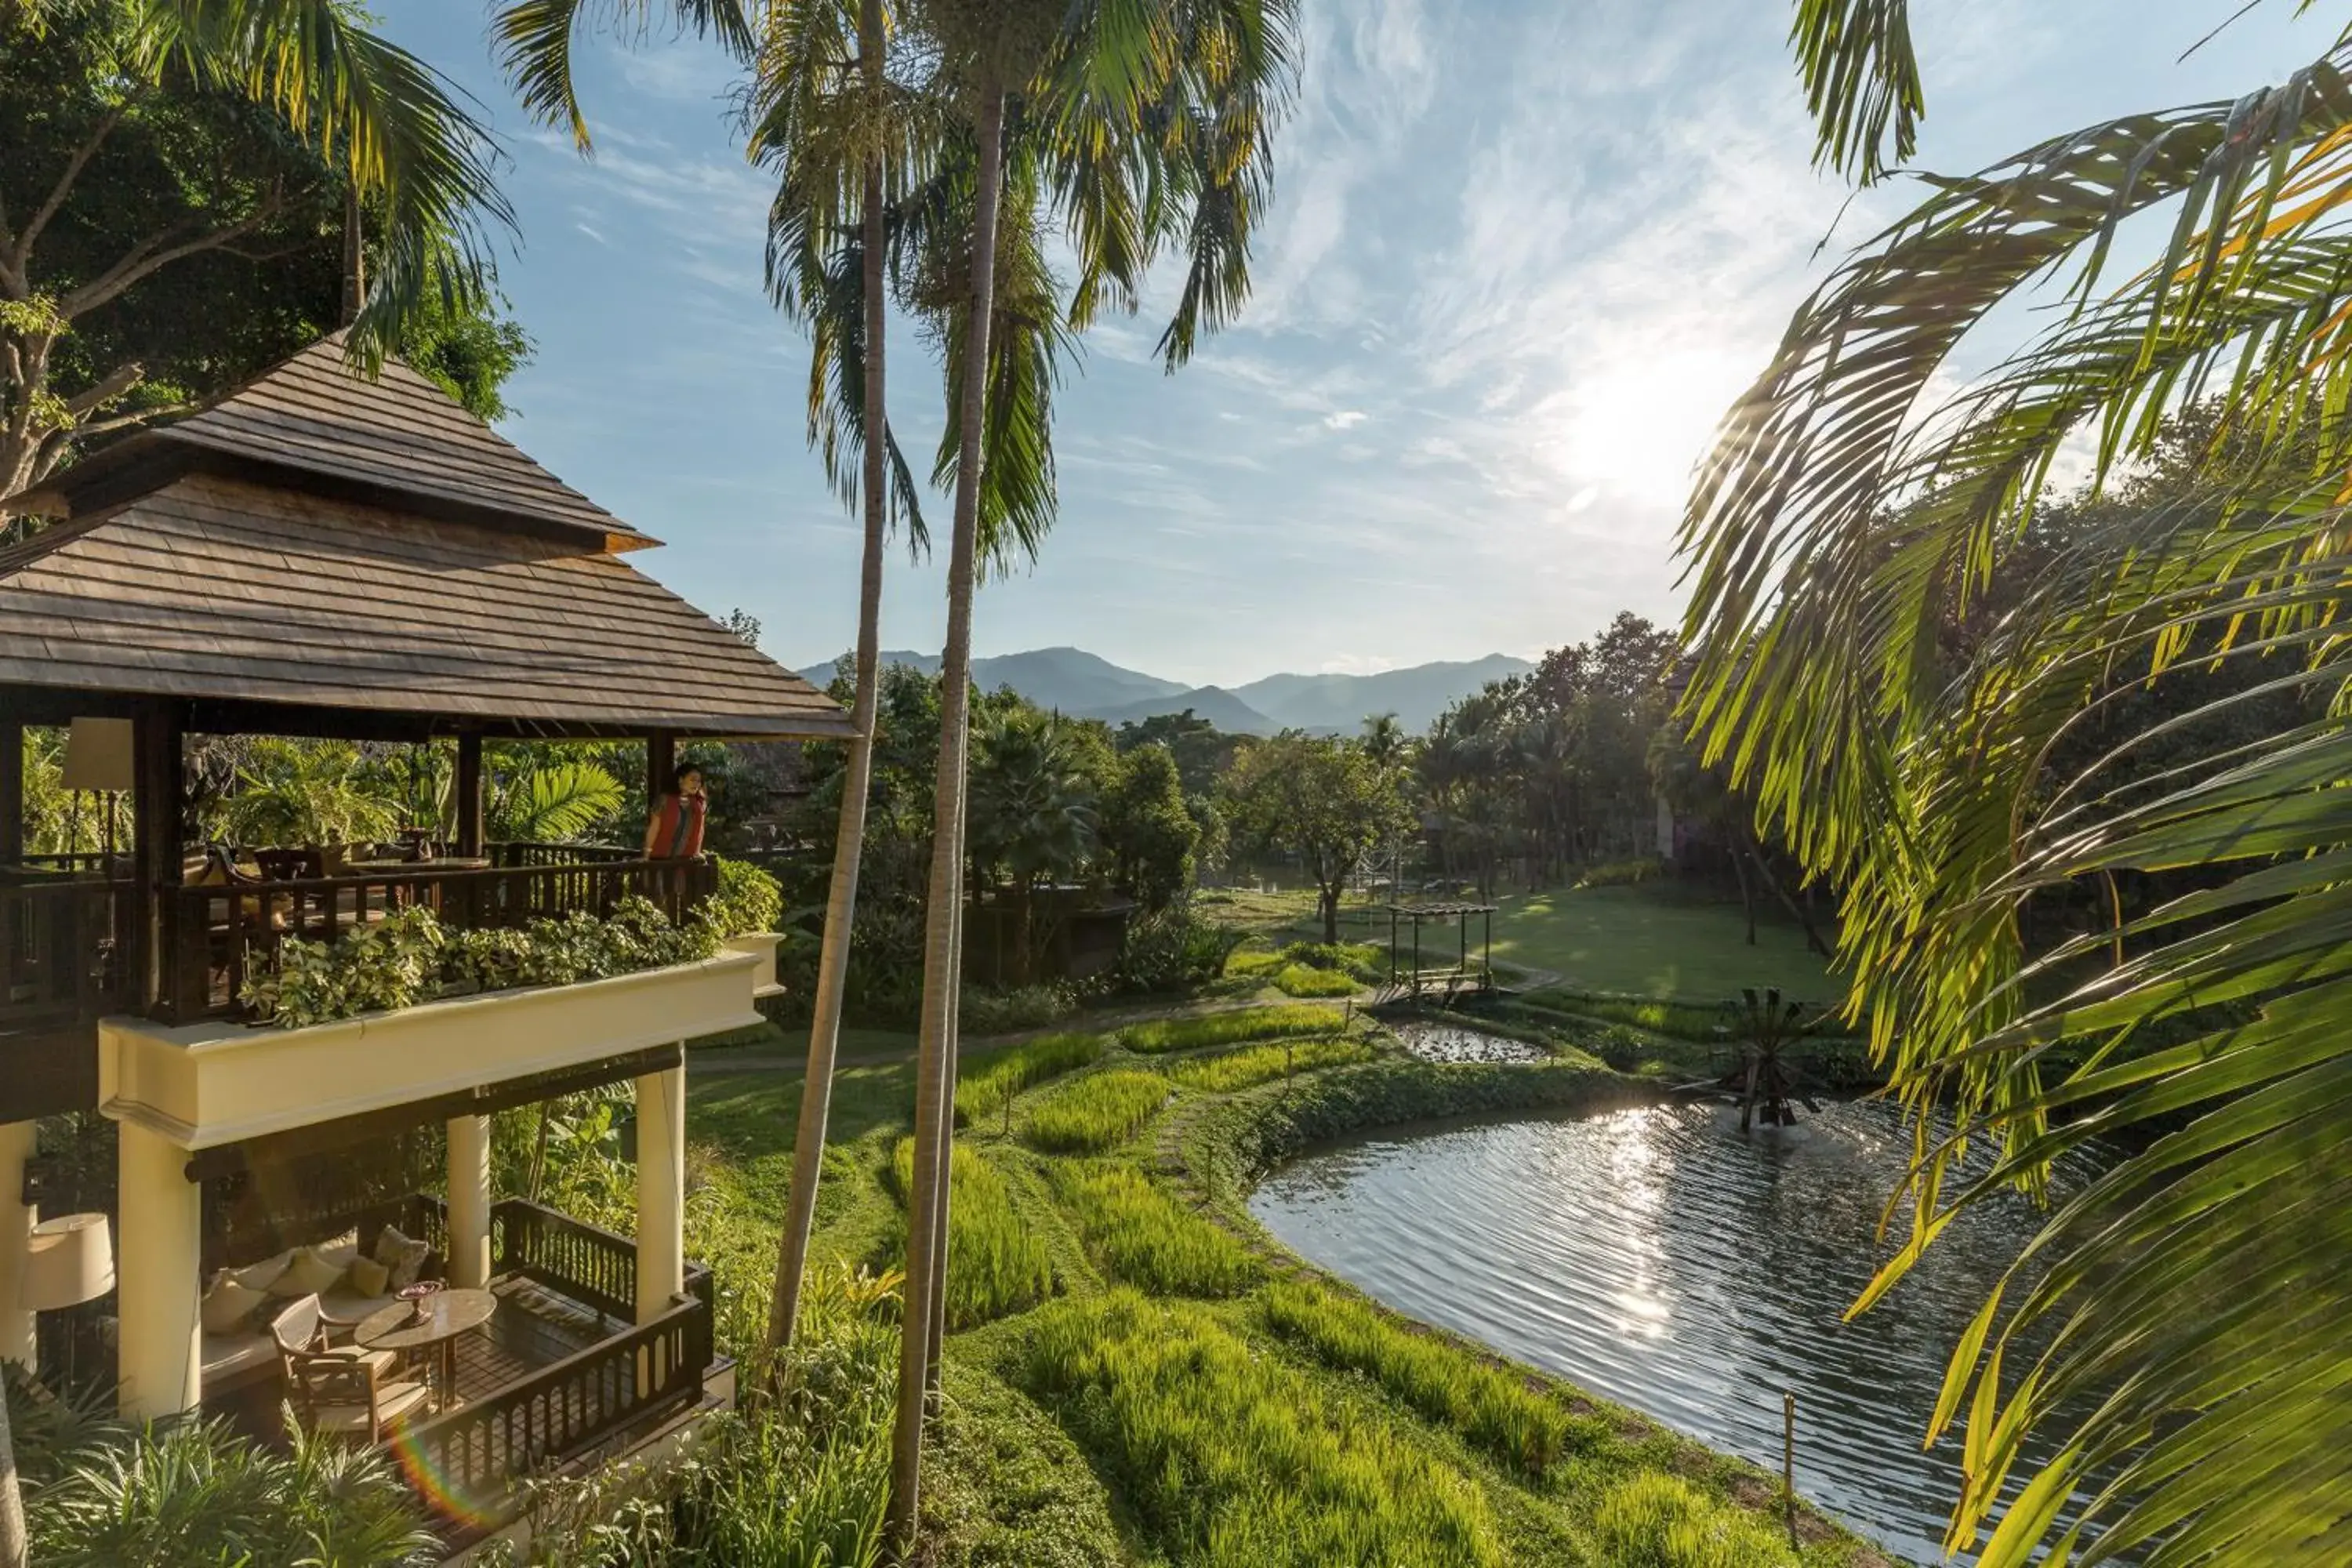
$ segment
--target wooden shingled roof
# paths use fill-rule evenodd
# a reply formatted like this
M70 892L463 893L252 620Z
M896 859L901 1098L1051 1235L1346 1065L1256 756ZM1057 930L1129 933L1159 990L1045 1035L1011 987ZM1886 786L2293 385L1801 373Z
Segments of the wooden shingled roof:
M388 503L429 515L590 541L610 552L658 544L571 488L415 370L389 357L373 380L347 365L341 332L321 340L199 411L118 442L67 472L56 484L80 510L87 498L107 502L191 468L250 474L353 500Z
M266 730L284 715L287 732L335 732L319 715L361 715L355 725L556 737L674 733L741 738L848 735L851 721L835 702L618 557L617 552L653 544L538 467L425 379L391 363L374 384L354 381L332 344L316 346L202 414L142 437L130 458L102 455L65 476L75 515L0 557L0 684L75 712L128 697L187 700L197 726ZM191 452L235 459L182 461Z

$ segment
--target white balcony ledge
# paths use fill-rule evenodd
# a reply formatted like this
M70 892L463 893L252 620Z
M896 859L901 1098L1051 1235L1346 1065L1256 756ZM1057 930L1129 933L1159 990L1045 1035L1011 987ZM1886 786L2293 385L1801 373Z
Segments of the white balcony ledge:
M697 963L567 985L486 993L296 1029L259 1028L216 1021L174 1027L131 1017L108 1017L100 1024L100 1105L108 1117L138 1123L185 1150L201 1150L761 1023L754 1002L763 972L772 985L773 948L738 939L742 945Z

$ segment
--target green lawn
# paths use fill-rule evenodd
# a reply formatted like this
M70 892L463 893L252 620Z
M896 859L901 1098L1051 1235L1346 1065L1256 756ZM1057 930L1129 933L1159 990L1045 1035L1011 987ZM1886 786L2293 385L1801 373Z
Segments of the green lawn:
M1756 946L1747 946L1745 919L1738 903L1704 902L1645 887L1618 887L1506 896L1494 918L1493 958L1519 968L1557 972L1565 986L1590 991L1714 1002L1737 995L1743 986L1777 986L1791 997L1827 1003L1842 991L1821 958L1807 952L1801 931L1790 921L1759 919ZM1480 933L1473 918L1474 952Z
M1780 910L1759 911L1756 946L1748 946L1745 916L1737 901L1708 899L1674 883L1505 894L1493 919L1493 958L1498 964L1558 973L1561 986L1578 990L1714 1003L1736 996L1743 986L1777 986L1792 998L1827 1004L1843 994L1821 958L1807 952L1801 931ZM1212 918L1282 942L1321 939L1310 892L1236 890L1204 896L1200 908ZM1387 919L1352 901L1341 912L1342 941L1388 945ZM1423 964L1449 963L1457 950L1457 928L1450 921L1423 926ZM1474 961L1481 949L1482 921L1473 916L1468 938Z

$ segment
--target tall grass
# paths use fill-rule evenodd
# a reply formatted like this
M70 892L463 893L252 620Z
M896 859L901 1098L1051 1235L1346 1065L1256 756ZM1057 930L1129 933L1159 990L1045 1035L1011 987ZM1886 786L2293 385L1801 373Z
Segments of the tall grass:
M1120 1041L1130 1050L1143 1055L1290 1037L1337 1034L1346 1026L1345 1013L1328 1006L1282 1004L1227 1012L1149 1021L1132 1025L1120 1031Z
M1357 989L1357 982L1347 973L1294 963L1287 964L1274 975L1274 984L1286 994L1296 997L1329 997L1351 994Z
M1228 1093L1281 1078L1291 1072L1303 1072L1370 1058L1377 1051L1368 1041L1346 1036L1255 1045L1217 1056L1169 1062L1162 1069L1173 1080L1183 1087L1216 1093Z
M1163 1107L1171 1092L1168 1079L1156 1072L1124 1070L1089 1076L1055 1092L1031 1109L1025 1122L1024 1137L1034 1146L1044 1152L1089 1153L1105 1152L1133 1136Z
M1679 1477L1650 1471L1619 1483L1601 1498L1593 1513L1593 1530L1602 1560L1616 1568L1792 1568L1797 1560L1780 1535L1755 1517L1733 1506L1716 1501Z
M1596 1447L1607 1436L1599 1420L1572 1414L1554 1398L1448 1344L1393 1325L1368 1305L1310 1284L1276 1283L1266 1290L1261 1304L1269 1327L1328 1366L1360 1372L1426 1418L1457 1431L1468 1442L1531 1478L1541 1479L1565 1457Z
M967 1328L1028 1308L1052 1292L1053 1275L1047 1246L1023 1221L1006 1179L971 1146L960 1144L953 1149L950 1180L949 1266L947 1272L947 1316L950 1329ZM894 1152L893 1173L902 1205L913 1186L913 1139L900 1139Z
M1310 1382L1262 1356L1198 1307L1157 1305L1123 1289L1108 1297L1059 1302L1040 1313L1024 1365L1029 1392L1054 1409L1090 1457L1112 1472L1161 1552L1196 1568L1326 1568L1331 1564L1379 1564L1382 1568L1498 1568L1504 1560L1483 1496L1464 1476L1319 1395Z
M1076 1215L1082 1237L1093 1255L1113 1279L1158 1293L1226 1297L1246 1289L1257 1277L1257 1264L1246 1248L1223 1229L1190 1211L1140 1173L1125 1166L1074 1166L1060 1167L1055 1173L1055 1188Z
M957 1108L960 1120L980 1124L1005 1107L1022 1089L1095 1062L1106 1048L1106 1037L1096 1034L1074 1032L1047 1035L964 1061L958 1071Z

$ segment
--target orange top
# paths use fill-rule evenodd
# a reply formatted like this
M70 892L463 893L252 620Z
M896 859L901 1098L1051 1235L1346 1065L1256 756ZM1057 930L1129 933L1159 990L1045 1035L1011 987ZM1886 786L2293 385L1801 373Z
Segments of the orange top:
M702 796L682 797L673 793L664 796L656 808L653 857L658 858L691 858L701 854L708 800Z

